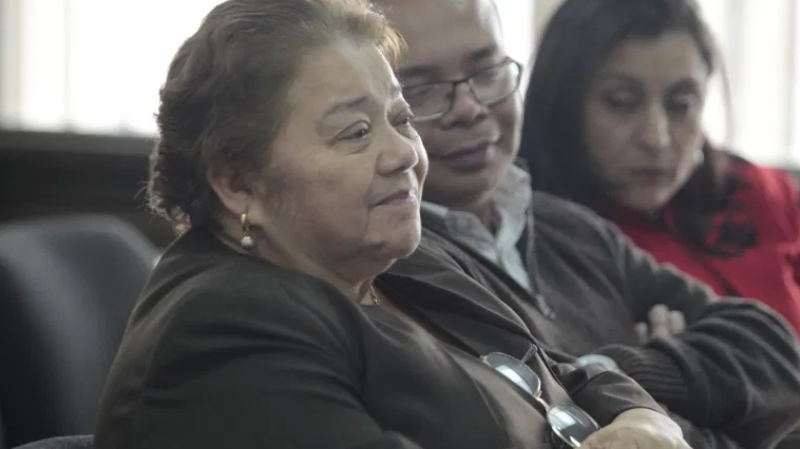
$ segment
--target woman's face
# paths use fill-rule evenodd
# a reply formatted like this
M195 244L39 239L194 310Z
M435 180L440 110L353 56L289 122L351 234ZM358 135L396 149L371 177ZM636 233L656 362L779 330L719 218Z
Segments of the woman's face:
M584 108L584 134L589 157L601 177L609 186L611 199L626 207L648 213L653 212L664 206L685 183L702 160L702 113L706 96L709 69L690 33L675 31L653 38L636 37L625 40L606 59L592 78Z
M336 42L308 56L288 95L288 117L284 128L271 147L262 195L250 206L249 215L258 248L272 256L309 261L342 271L338 277L354 278L373 269L376 263L387 264L412 252L420 240L419 201L428 163L420 138L410 124L411 113L400 92L400 87L387 60L375 46Z

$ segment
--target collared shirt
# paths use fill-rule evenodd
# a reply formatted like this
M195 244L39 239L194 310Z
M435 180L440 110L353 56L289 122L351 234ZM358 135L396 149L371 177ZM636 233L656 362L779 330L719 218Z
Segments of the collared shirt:
M529 175L524 169L513 165L507 176L503 178L493 192L492 199L498 219L497 233L493 234L480 220L476 215L468 212L451 210L443 206L423 201L421 207L442 225L450 236L477 252L503 269L521 285L530 291L531 287L530 277L523 258L516 246L525 231L532 194Z

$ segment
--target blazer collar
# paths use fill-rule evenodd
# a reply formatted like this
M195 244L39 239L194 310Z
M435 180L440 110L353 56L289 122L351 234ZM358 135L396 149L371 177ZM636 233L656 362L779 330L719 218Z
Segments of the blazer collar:
M433 328L457 341L476 356L498 351L521 358L535 345L535 340L521 318L509 307L493 294L463 272L452 259L442 251L438 250L423 239L419 248L410 256L397 262L391 269L377 280L379 286L392 292L398 306L409 308L428 322Z

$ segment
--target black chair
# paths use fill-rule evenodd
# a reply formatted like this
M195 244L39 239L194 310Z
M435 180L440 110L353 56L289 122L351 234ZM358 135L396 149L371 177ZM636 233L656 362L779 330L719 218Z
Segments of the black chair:
M27 444L16 448L17 449L93 449L93 437L90 435L84 435L80 436L74 436L58 437L39 441Z
M0 415L0 449L4 449L8 446L5 445L5 439L3 425L2 415ZM0 411L2 409L1 405L0 407Z
M0 394L6 443L10 447L55 436L88 434L93 433L98 400L133 306L150 273L157 255L156 248L132 225L115 217L91 215L54 218L13 223L0 227Z

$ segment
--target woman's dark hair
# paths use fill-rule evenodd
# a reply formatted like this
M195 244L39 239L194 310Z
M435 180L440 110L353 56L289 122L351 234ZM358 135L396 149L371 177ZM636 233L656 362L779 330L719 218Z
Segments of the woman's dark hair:
M701 16L694 0L565 0L547 24L537 51L527 91L520 155L529 164L533 188L595 208L607 190L590 162L583 133L583 110L591 79L607 57L625 39L639 37L657 37L672 31L685 31L693 38L711 76L721 65L719 51L708 27ZM692 243L702 245L707 229L707 214L719 207L726 190L722 156L706 138L703 144L704 161L673 199L674 222L682 236Z
M160 92L160 105L157 117L159 137L151 155L148 189L149 202L153 211L169 220L177 231L190 227L216 228L221 204L207 181L207 171L213 167L239 176L261 175L268 160L268 150L290 112L287 107L286 96L306 57L315 50L338 40L359 41L376 45L392 64L396 64L402 49L401 39L382 15L372 10L368 0L228 0L214 8L206 17L195 34L181 46L170 65L165 83Z

